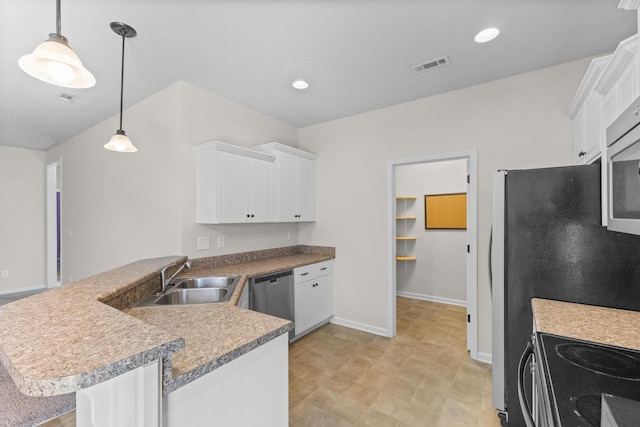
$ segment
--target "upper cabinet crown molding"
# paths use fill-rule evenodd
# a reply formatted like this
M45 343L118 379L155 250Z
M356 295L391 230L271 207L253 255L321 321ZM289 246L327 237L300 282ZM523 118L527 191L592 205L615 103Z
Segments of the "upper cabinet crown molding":
M194 151L198 152L205 150L216 150L230 153L266 161L273 162L275 161L275 157L266 153L230 144L218 141L211 141L209 142L203 143L193 146Z
M276 142L272 142L268 143L262 144L253 147L259 150L272 151L274 150L305 158L312 160L317 159L318 155L313 153L308 152L300 149Z
M619 9L623 9L630 10L639 9L640 7L640 0L621 0L618 6Z
M571 119L574 119L586 101L587 97L591 94L602 75L605 69L609 63L613 55L610 54L605 56L593 59L591 62L589 67L568 109L568 114Z
M615 51L611 56L611 58L595 87L595 91L603 95L607 93L612 86L619 79L620 75L627 66L630 61L635 60L638 52L638 33L626 39L620 43Z

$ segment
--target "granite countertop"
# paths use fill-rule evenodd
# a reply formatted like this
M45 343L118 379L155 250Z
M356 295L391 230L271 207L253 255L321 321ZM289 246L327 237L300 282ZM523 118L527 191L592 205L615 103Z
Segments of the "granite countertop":
M550 300L533 298L531 302L536 331L587 341L636 350L640 351L640 336L637 331L640 326L640 312Z
M0 307L0 360L21 392L33 396L49 396L73 392L99 383L158 359L163 361L163 395L168 393L282 334L286 333L294 326L290 321L237 307L237 302L249 277L310 264L334 258L334 248L294 246L292 247L191 260L193 267L180 276L225 275L242 275L229 303L167 307L127 308L159 285L159 272L164 266L183 263L187 257L174 256L140 261L11 303Z
M186 341L186 349L177 353L173 356L172 379L165 384L165 394L170 392L188 383L293 328L293 322L236 306L244 287L248 285L248 278L279 271L290 269L331 259L332 255L303 253L279 256L227 265L215 266L208 265L205 260L194 260L192 269L184 271L179 277L194 277L240 275L240 280L229 302L221 304L208 304L177 307L139 307L127 309L126 313L183 337Z

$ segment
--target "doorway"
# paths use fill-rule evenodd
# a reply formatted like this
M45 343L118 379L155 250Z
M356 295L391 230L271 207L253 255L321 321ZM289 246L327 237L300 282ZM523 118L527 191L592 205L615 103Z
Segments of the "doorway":
M473 149L459 152L447 153L436 155L405 158L388 161L387 168L387 212L388 260L389 264L387 281L388 325L389 337L396 336L396 317L397 271L399 261L396 261L397 243L396 238L398 234L396 218L398 214L396 196L403 196L396 193L396 179L398 168L403 166L464 160L466 164L467 180L467 228L466 237L467 241L466 268L467 341L467 347L473 360L477 360L477 219L477 151Z
M60 159L46 165L46 171L46 273L46 278L47 288L59 287L61 283L61 241L60 236L61 214L61 160Z

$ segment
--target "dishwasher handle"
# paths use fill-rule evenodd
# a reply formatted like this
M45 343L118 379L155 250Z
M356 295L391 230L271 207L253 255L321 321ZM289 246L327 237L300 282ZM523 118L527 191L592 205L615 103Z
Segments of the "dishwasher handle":
M266 282L273 283L277 283L283 278L294 275L293 274L292 270L286 270L288 271L283 271L261 276L256 277L250 280L250 283L256 284Z

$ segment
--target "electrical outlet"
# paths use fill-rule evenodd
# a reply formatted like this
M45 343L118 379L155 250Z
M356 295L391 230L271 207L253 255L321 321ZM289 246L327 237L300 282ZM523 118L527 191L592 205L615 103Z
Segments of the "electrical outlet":
M292 232L287 232L287 240L290 241L292 240Z
M225 239L223 235L219 235L217 238L217 246L218 248L222 248L225 247Z
M202 236L197 238L197 249L200 250L206 250L210 248L210 240L208 236Z
M9 271L7 270L2 270L1 272L1 276L2 278L6 278L9 277Z

